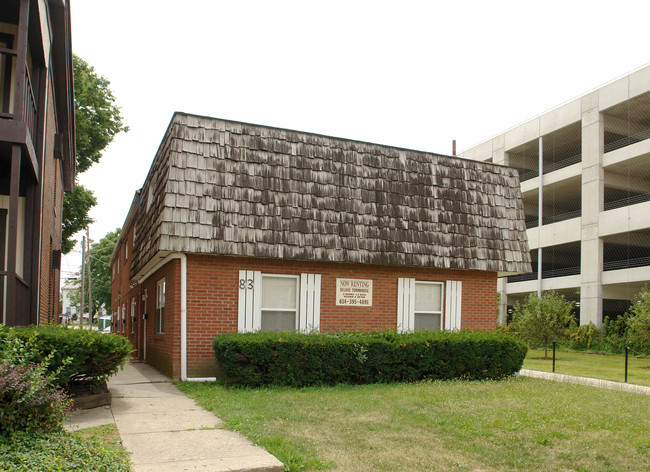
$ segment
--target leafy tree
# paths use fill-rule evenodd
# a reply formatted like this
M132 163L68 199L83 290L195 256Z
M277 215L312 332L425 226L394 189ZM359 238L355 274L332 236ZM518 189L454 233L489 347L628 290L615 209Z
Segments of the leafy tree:
M73 58L74 78L77 167L77 172L81 173L100 160L102 152L120 131L128 131L128 127L123 125L120 109L115 106L115 99L109 87L110 83L106 78L97 75L92 67L82 59L75 55Z
M630 308L627 321L628 334L630 345L635 349L645 353L650 353L650 291L647 286L640 292L636 295Z
M75 55L73 61L75 105L76 139L76 173L81 173L100 160L103 151L113 140L116 134L122 131L127 132L129 128L123 125L120 109L115 104L115 99L109 87L110 83L107 79L97 74L92 67L82 59ZM63 205L63 218L62 253L69 253L77 242L71 237L93 221L88 215L91 208L97 203L92 191L77 184L74 192L65 195Z
M74 289L70 291L68 296L70 303L71 306L76 307L76 311L78 315L80 315L81 299L81 288L79 287Z
M536 293L530 294L523 305L518 304L514 307L512 324L515 329L524 340L532 344L543 344L545 349L545 357L548 357L548 343L563 337L566 329L573 319L573 302L566 301L564 296L553 291L543 292L542 297L538 297Z
M93 244L89 251L89 255L93 287L92 290L93 306L95 309L103 305L107 307L111 307L111 269L109 265L110 258L120 233L120 227L114 231L108 233L98 242Z
M63 209L62 248L62 252L65 254L69 253L74 247L77 241L72 237L78 232L84 229L93 221L88 215L90 208L96 205L97 200L92 191L87 189L81 185L77 184L73 192L64 194Z

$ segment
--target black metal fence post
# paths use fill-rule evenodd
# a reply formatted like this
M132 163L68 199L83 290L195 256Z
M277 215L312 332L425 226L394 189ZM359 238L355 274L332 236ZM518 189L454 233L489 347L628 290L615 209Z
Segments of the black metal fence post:
M556 352L556 341L553 341L552 345L553 349L552 362L552 372L555 373Z
M625 349L625 375L624 380L626 384L628 380L628 364L629 346L626 346Z

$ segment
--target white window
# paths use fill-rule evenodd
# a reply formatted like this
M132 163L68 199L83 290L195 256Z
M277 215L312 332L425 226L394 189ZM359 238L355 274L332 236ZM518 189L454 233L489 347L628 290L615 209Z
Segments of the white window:
M122 322L120 328L121 332L124 333L125 333L126 318L127 316L126 304L124 303L122 306Z
M438 330L443 328L443 302L445 308L444 312L445 320L444 326L445 330L460 329L461 313L461 302L462 282L458 281L436 282L417 281L413 278L398 278L398 301L397 326L399 331L409 331L420 329Z
M297 328L298 286L298 276L262 275L261 326L261 331L292 331Z
M285 275L263 274L258 271L242 271L239 276L239 308L238 331L247 332L259 330L266 331L289 331L298 329L306 332L319 329L320 323L320 286L321 276L317 274Z
M157 284L156 307L155 332L161 334L159 333L164 333L164 329L165 295L166 285L164 277Z
M133 334L135 333L136 310L136 301L135 297L132 297L131 302L131 316L130 333Z
M125 261L128 260L128 236L125 240L124 247L125 245L125 257L124 255Z
M420 329L437 330L442 329L442 318L443 308L442 306L443 284L439 282L415 282L414 328L416 330Z

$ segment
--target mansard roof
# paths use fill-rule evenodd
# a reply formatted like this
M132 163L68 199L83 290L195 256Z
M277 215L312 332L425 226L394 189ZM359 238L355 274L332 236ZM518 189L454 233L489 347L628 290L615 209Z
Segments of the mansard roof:
M171 121L140 194L132 275L142 271L157 253L178 252L286 259L494 271L502 274L530 272L530 261L518 173L511 168L453 157L302 132L180 113L176 113Z

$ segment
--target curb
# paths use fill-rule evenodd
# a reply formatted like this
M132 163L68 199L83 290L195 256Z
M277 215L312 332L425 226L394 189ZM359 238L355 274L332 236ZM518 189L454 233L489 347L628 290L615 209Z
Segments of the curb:
M591 386L608 389L628 392L650 396L650 387L626 383L616 382L612 381L559 374L525 369L521 369L518 375L529 377L553 381Z

